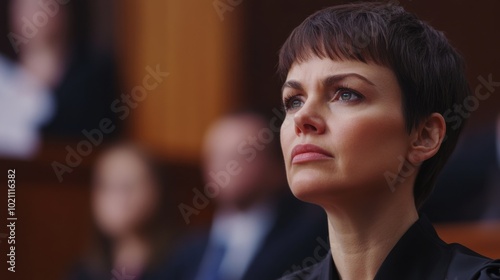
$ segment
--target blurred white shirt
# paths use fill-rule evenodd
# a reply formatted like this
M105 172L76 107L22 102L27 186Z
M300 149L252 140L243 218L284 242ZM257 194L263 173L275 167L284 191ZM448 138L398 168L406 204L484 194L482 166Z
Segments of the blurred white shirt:
M47 89L43 87L32 77L19 66L0 55L0 157L17 158L26 159L34 156L38 149L41 139L39 130L41 126L51 118L54 112L55 107L53 98L51 92Z
M210 242L214 241L225 245L227 250L222 260L220 271L227 279L241 279L251 263L253 259L265 240L275 221L276 215L274 205L268 201L257 205L243 212L220 212L216 214L211 230L210 237Z

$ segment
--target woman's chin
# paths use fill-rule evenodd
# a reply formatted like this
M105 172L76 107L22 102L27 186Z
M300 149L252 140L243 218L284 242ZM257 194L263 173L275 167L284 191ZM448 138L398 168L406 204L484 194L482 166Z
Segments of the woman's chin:
M322 186L315 180L305 178L301 180L295 180L290 183L290 188L294 196L299 199L303 201L317 204L320 200L330 193L332 193L331 186Z
M289 179L290 189L295 197L303 201L315 204L321 205L325 203L329 203L336 199L335 197L339 198L349 194L356 188L339 178L332 177L320 179L322 177L314 176L295 176Z

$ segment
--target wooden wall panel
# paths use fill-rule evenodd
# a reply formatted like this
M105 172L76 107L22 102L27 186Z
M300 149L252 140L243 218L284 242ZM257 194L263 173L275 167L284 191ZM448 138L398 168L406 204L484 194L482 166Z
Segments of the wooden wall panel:
M231 19L221 20L213 4L213 0L193 1L170 0L166 1L120 1L117 14L118 54L126 92L139 85L146 74L145 66L155 68L157 64L162 71L169 71L169 76L153 90L149 91L147 97L133 110L128 123L132 138L151 146L169 159L185 162L196 162L199 156L201 142L203 134L210 123L237 103L239 99L238 93L240 61L240 41L239 36L243 13L236 6L231 12Z

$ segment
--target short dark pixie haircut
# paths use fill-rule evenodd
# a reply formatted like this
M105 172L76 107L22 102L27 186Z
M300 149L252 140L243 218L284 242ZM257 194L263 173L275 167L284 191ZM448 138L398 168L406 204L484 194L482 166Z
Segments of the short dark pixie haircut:
M434 112L443 114L455 104L462 104L470 93L470 89L466 79L463 59L451 45L443 34L394 3L374 3L370 2L340 5L323 9L310 16L297 27L293 31L280 50L278 72L284 78L293 64L303 62L312 57L327 58L338 61L347 60L373 63L390 68L395 74L402 92L402 110L406 124L406 128L409 133ZM465 120L458 126L452 127L450 123L446 123L446 136L437 154L423 163L417 175L414 187L415 203L418 209L432 192L438 174L454 149Z

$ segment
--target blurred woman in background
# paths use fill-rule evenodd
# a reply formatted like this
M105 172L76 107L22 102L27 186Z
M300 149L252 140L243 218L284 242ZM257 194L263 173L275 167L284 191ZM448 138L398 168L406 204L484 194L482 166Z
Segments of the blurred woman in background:
M120 143L112 146L104 151L97 161L92 182L91 205L96 227L96 241L93 247L73 273L73 279L131 279L157 279L156 274L164 257L168 241L168 235L164 208L164 192L157 166L148 154L138 146L128 143Z

